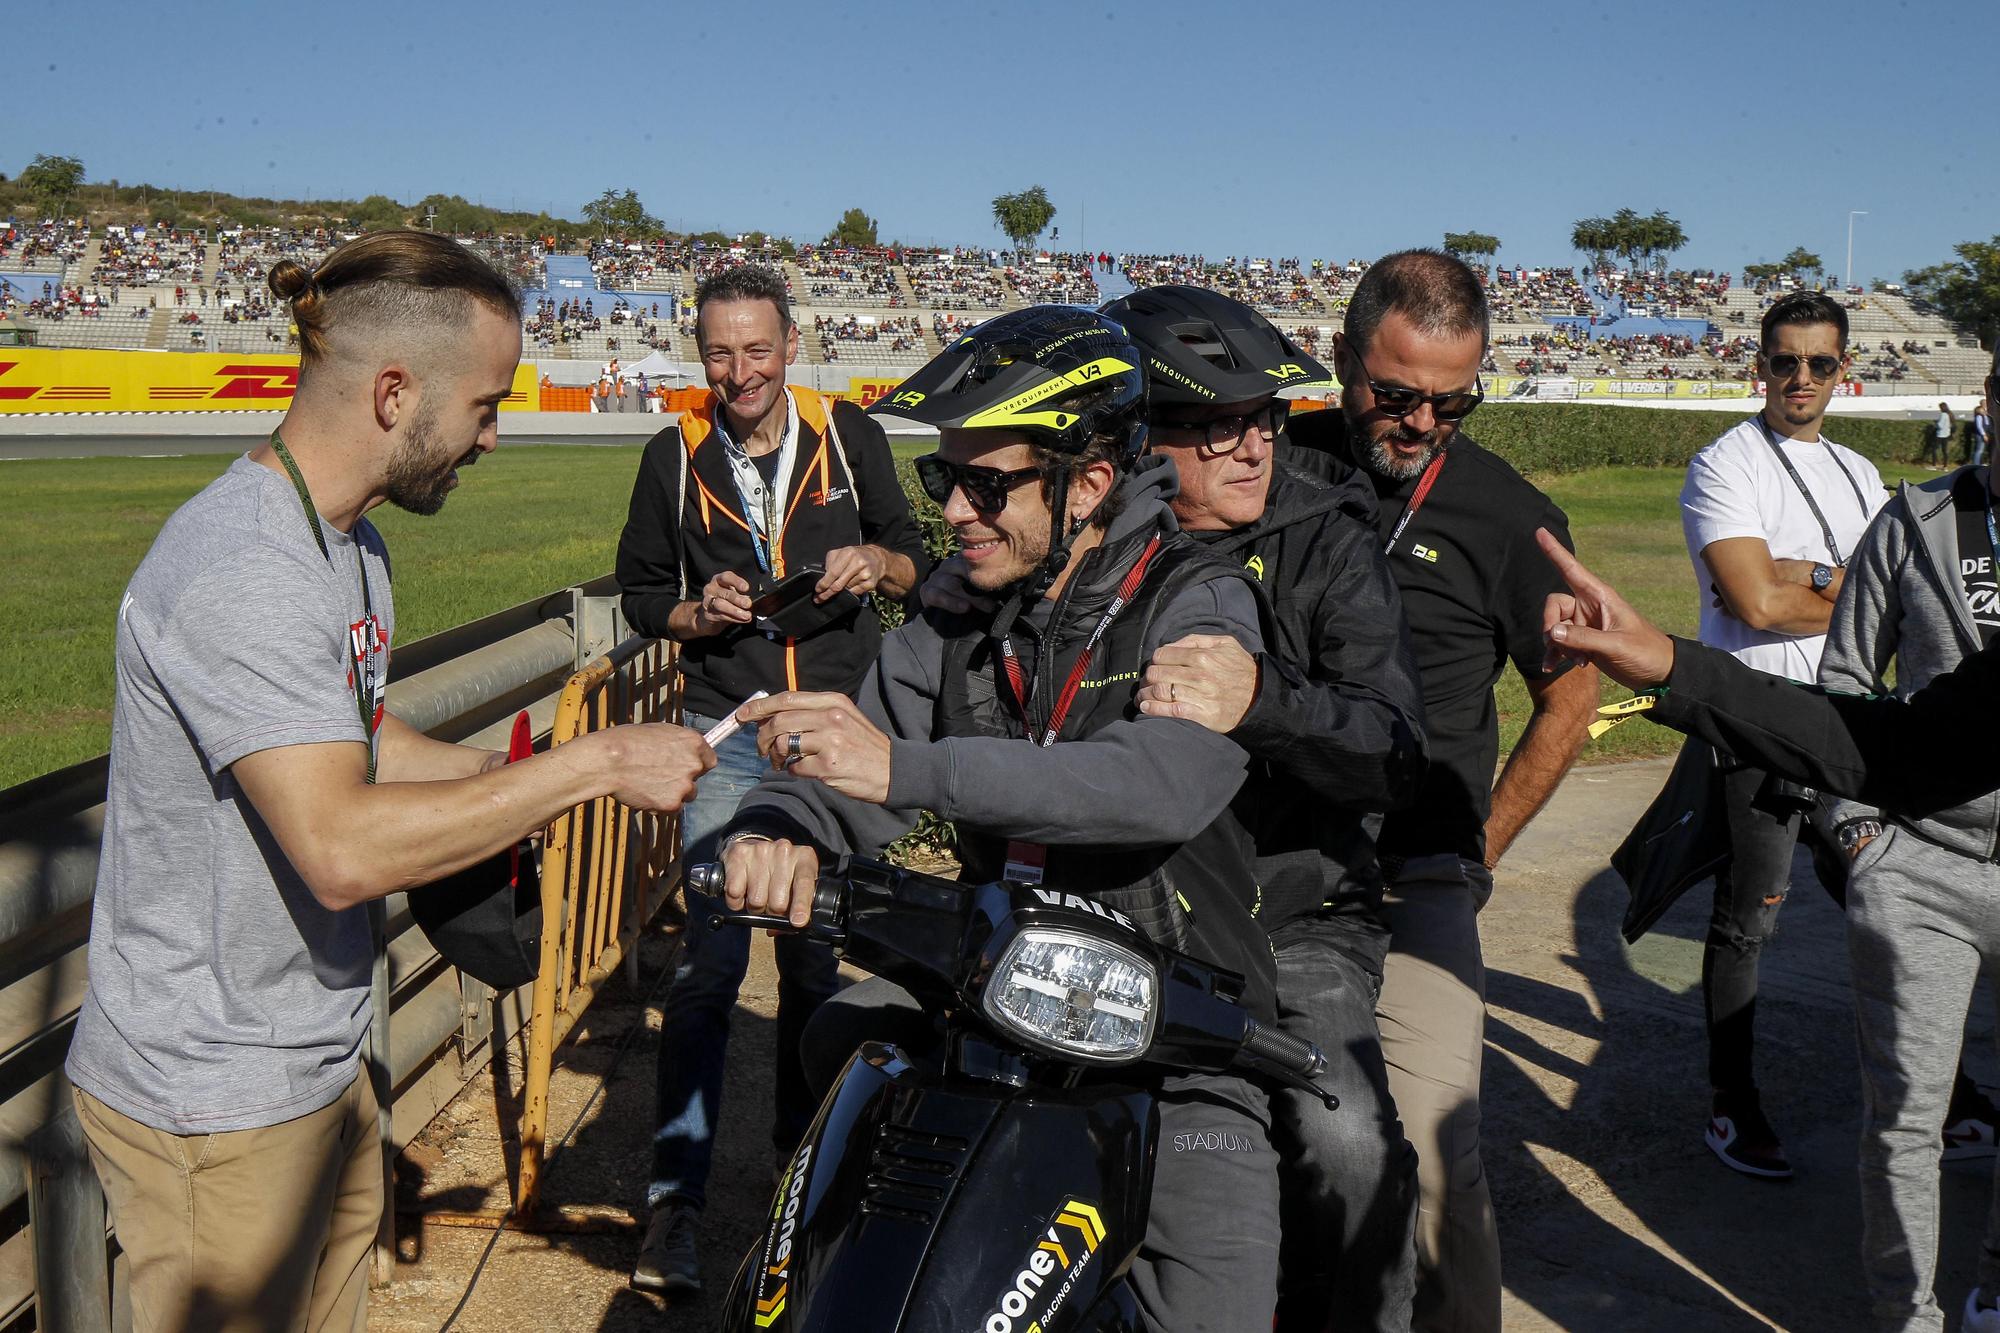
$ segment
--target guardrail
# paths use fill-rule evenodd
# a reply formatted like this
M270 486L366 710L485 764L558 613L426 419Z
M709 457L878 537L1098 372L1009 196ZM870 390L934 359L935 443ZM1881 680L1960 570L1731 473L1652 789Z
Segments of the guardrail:
M62 1065L86 983L85 954L109 760L101 757L0 792L0 1333L32 1326L46 1333L101 1333L131 1325L117 1254L107 1235L102 1195L81 1146ZM570 678L594 658L600 712L649 720L678 705L677 695L661 699L661 677L671 677L671 654L625 635L613 581L607 575L397 649L387 707L433 737L503 748L513 715L527 708L539 737L558 733L562 699ZM384 1167L489 1060L495 1049L521 1039L534 1005L532 984L499 995L447 965L413 923L402 894L379 904L375 1015L365 1059L383 1109ZM644 918L621 907L635 852L644 852L645 909L655 905L672 840L653 823L623 845L608 869L593 864L584 904L598 903L600 877L615 902L583 931L600 942L565 996L571 1023ZM386 1207L374 1265L378 1283L393 1271L392 1210ZM596 845L588 823L569 836L567 856ZM634 664L649 673L643 690L632 682ZM552 935L564 918L544 912Z

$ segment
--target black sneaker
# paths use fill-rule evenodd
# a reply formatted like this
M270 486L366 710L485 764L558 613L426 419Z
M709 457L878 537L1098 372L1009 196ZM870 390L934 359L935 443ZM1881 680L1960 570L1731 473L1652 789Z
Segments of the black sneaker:
M1756 1093L1728 1094L1718 1092L1714 1098L1712 1116L1704 1135L1705 1143L1726 1166L1741 1173L1761 1179L1790 1179L1793 1171L1775 1132L1763 1114Z
M697 1293L702 1289L697 1252L697 1236L701 1210L684 1203L664 1203L652 1212L630 1282L634 1289L671 1295Z

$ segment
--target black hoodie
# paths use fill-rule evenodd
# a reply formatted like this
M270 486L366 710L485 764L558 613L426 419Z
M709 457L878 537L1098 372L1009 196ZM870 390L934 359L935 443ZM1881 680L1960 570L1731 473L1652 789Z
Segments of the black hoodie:
M1382 813L1410 798L1425 771L1422 693L1398 593L1375 534L1375 496L1367 480L1348 468L1323 477L1294 467L1280 456L1262 517L1237 530L1195 534L1213 552L1254 573L1275 608L1277 641L1260 654L1260 691L1231 737L1255 760L1237 809L1256 842L1265 927L1272 930L1290 918L1323 910L1365 916L1379 903L1382 883L1374 849Z

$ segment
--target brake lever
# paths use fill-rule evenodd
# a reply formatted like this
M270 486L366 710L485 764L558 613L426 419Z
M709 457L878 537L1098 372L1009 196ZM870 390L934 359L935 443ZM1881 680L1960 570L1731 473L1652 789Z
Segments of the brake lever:
M1321 1088L1311 1079L1288 1070L1272 1066L1259 1061L1252 1066L1258 1072L1321 1101L1329 1111L1338 1111L1342 1101L1335 1093Z
M727 925L739 925L751 928L790 932L801 931L806 928L797 926L787 917L755 913L711 912L707 918L707 926L713 932Z

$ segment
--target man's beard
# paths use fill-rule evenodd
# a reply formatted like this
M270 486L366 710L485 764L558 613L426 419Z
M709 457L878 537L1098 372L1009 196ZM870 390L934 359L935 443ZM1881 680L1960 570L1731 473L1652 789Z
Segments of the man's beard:
M1388 428L1380 434L1372 433L1367 422L1360 420L1343 406L1349 437L1366 442L1354 452L1357 460L1371 473L1393 481L1406 481L1419 477L1447 441L1446 428L1435 426L1431 431L1415 436L1405 436L1401 422L1392 420L1382 423ZM1414 458L1400 457L1392 452L1384 441L1392 436L1413 444L1421 441L1424 446L1421 455Z
M419 407L404 440L390 460L385 485L385 497L398 508L422 516L434 515L441 510L451 489L451 475L456 468L471 465L478 457L476 447L451 463L440 466L435 412Z

